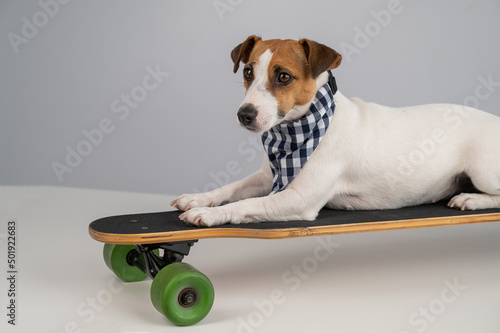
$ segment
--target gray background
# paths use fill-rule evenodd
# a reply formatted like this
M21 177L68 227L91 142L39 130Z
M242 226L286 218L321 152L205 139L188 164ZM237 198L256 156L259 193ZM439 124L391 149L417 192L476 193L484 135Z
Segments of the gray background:
M0 3L0 92L1 110L0 133L0 185L50 185L175 194L210 189L249 174L261 165L261 152L257 136L239 127L236 122L236 111L244 95L241 73L233 74L229 51L252 33L265 38L309 38L331 46L344 55L344 61L336 73L339 89L345 94L392 106L399 106L438 102L463 103L468 99L478 101L480 109L500 115L500 87L478 88L482 78L500 82L500 2L493 0L400 1L396 14L386 15L395 1L375 0L353 1L273 1L227 0L205 1L76 1L56 5L54 0L11 2ZM148 67L169 73L124 117L122 95L140 92ZM80 162L58 178L53 163L66 164L68 150L87 149ZM89 147L84 131L91 131L107 120L114 131L105 134ZM32 33L16 50L11 41L13 34L22 36ZM30 31L26 22L39 24L36 32ZM371 36L363 39L358 31L367 31ZM48 5L50 15L43 13L43 3ZM119 113L113 112L117 106L123 107Z

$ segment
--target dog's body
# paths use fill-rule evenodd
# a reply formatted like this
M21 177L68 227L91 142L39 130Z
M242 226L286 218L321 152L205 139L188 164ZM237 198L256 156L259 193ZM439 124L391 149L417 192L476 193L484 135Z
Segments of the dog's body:
M321 141L305 165L284 190L270 196L273 177L266 154L261 170L242 180L207 193L183 195L171 203L174 207L185 211L180 217L189 224L211 226L229 222L234 223L286 220L313 220L322 207L337 209L390 209L433 202L447 198L461 191L478 191L482 193L462 193L452 198L448 206L470 210L500 207L500 118L473 108L447 104L437 104L400 108L392 108L345 97L339 92L334 94L335 108L333 119ZM247 93L238 113L239 122L248 129L258 132L263 132L284 121L293 121L302 117L308 110L315 92L329 80L327 71L339 66L341 57L335 51L309 40L293 41L272 40L264 41L252 35L231 53L237 71L240 60L246 64L244 75Z

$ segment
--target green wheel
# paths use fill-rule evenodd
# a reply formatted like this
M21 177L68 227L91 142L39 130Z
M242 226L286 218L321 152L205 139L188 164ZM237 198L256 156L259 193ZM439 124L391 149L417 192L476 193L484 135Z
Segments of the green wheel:
M128 262L129 254L132 251L136 251L134 245L127 245L105 244L103 251L104 259L107 266L121 279L126 282L133 282L140 281L144 280L147 276L143 271Z
M193 325L203 319L209 313L214 301L214 289L209 279L203 274L190 265L185 263L177 262L164 267L156 276L153 281L151 288L151 299L155 308L172 322L181 326Z

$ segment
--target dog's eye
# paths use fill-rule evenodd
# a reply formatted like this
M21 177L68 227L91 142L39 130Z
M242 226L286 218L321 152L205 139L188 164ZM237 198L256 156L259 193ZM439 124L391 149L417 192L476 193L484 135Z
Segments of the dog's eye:
M248 80L251 80L253 76L253 72L251 68L245 68L243 72L244 74L244 78Z
M285 72L283 72L279 74L278 79L280 83L288 83L291 79L292 78L291 75Z

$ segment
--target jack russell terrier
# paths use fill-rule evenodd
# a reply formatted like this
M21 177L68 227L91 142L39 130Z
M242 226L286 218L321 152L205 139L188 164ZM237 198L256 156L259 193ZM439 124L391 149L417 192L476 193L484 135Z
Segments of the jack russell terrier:
M348 210L392 209L434 202L454 196L447 206L465 210L500 208L500 117L472 108L458 105L440 104L395 108L365 102L356 98L348 99L339 92L330 71L341 64L341 55L329 47L307 39L295 40L263 40L256 36L251 36L231 51L235 74L241 61L244 65L243 74L246 95L236 115L240 124L251 131L261 133L265 152L263 164L260 170L244 179L207 193L182 195L170 203L174 207L184 211L179 218L192 226L212 226L228 223L299 220L314 220L323 207Z

